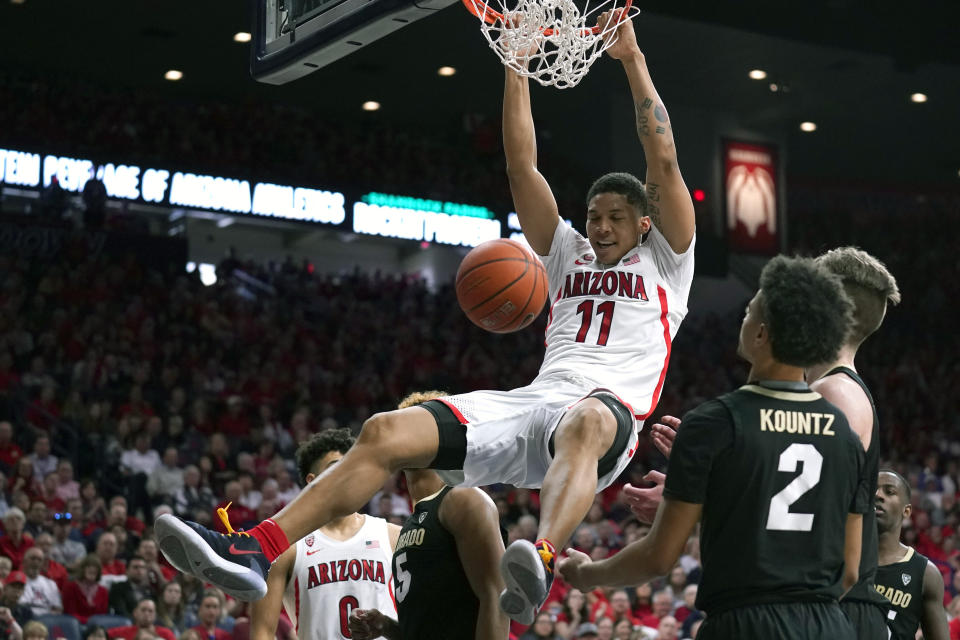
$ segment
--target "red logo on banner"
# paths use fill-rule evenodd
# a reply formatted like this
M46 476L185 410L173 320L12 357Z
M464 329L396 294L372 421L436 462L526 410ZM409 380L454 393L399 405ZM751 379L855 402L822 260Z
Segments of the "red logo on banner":
M769 255L776 254L779 249L777 186L777 150L773 146L724 141L724 177L726 216L730 251L735 252Z

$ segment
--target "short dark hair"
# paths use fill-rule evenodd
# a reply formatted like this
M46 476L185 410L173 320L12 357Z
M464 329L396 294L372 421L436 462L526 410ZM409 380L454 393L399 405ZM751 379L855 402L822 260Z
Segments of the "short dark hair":
M847 246L831 250L817 258L818 264L841 278L845 291L854 304L854 323L848 339L857 346L880 327L888 304L898 305L901 297L896 280L883 263L872 255L852 246Z
M335 450L345 455L355 441L349 430L345 429L332 429L323 431L314 435L299 446L296 452L297 467L302 482L306 484L306 476L312 472L314 464L330 452Z
M648 215L648 201L645 186L638 178L629 173L623 172L614 172L603 175L593 183L587 193L586 202L588 206L593 197L601 193L616 193L624 196L629 204L637 208L640 215L644 216Z
M903 488L905 492L908 502L912 497L912 490L908 482L902 475L895 471L891 469L881 469L878 473L885 473L890 474L896 477Z
M844 291L839 278L819 266L811 259L776 256L761 271L759 300L761 314L770 334L772 356L779 362L792 366L805 367L833 360L844 343L852 322L852 303Z

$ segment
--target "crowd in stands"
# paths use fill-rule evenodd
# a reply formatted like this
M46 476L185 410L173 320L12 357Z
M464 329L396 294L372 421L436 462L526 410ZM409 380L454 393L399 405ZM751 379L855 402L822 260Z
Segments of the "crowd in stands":
M416 278L379 273L314 274L292 263L222 265L219 282L207 288L176 264L165 270L134 256L93 255L68 246L48 261L0 254L0 640L46 637L42 624L68 626L57 613L72 617L92 639L246 640L246 606L167 566L151 536L151 521L164 512L222 527L212 514L228 503L234 527L248 527L276 512L300 491L291 453L310 433L338 426L358 431L364 419L417 389L466 390L523 386L535 376L542 357L545 317L518 334L495 336L476 328L458 311L450 285L431 290ZM877 401L885 462L910 480L915 508L903 538L934 561L944 575L948 613L960 622L960 394L960 346L948 301L960 295L957 255L942 241L960 231L957 197L888 197L883 204L799 192L791 205L790 244L806 255L844 244L857 244L884 260L899 281L904 300L862 350L858 364ZM0 101L0 116L26 144L47 145L66 138L100 153L151 146L151 155L186 156L217 165L220 174L282 146L295 152L289 159L310 173L357 180L373 169L384 189L441 196L447 186L488 198L505 187L497 152L488 150L489 172L444 155L444 143L372 129L366 132L316 130L308 112L286 107L169 104L92 89L84 100L61 100L60 87L0 76L8 101ZM601 589L584 594L556 580L548 605L529 629L512 628L522 640L587 637L656 640L692 639L703 616L694 606L700 569L698 538L692 538L678 564L665 579L627 590ZM734 355L739 316L700 314L685 319L673 347L670 369L656 415L682 413L745 382L747 367ZM600 559L645 534L648 525L638 522L618 495L623 482L640 483L647 470L667 465L644 437L634 462L616 485L599 495L570 545ZM490 487L510 540L535 537L539 507L537 491ZM367 511L399 523L410 510L401 479L394 477L370 503ZM230 272L236 268L270 285L275 294L240 295ZM16 95L47 103L48 111L24 109ZM413 178L400 172L405 165L426 169ZM294 635L288 622L276 634L286 640ZM284 141L257 132L268 131L297 138ZM390 162L365 162L395 153Z
M120 162L239 178L253 178L345 192L373 190L444 200L481 204L502 212L512 210L500 140L500 120L478 113L465 114L461 120L406 122L401 126L373 117L362 119L334 119L316 106L250 100L212 101L208 98L174 97L156 90L123 88L62 79L55 82L0 71L0 121L5 124L0 147L87 158L97 162ZM563 211L579 211L583 199L578 172L564 156L551 152L549 139L543 138L539 150L539 163L549 169Z

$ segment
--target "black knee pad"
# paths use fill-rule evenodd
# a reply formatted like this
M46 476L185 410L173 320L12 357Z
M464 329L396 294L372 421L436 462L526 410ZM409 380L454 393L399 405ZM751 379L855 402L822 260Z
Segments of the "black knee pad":
M427 468L439 470L463 470L466 453L466 428L446 403L433 399L418 405L431 413L436 421L438 430L438 448L437 455Z
M610 447L598 461L598 479L610 473L616 466L617 461L628 445L633 428L634 418L630 409L611 392L605 389L596 389L586 396L598 399L611 410L616 420L617 430L614 441ZM551 456L555 455L555 449L554 442L556 430L551 435L548 445Z

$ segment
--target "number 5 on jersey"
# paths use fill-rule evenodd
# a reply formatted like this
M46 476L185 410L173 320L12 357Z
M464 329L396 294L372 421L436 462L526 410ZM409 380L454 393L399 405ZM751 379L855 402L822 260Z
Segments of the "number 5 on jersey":
M396 572L395 576L396 584L395 595L397 602L402 602L409 592L412 579L412 575L403 566L407 559L407 555L405 551L396 557Z

